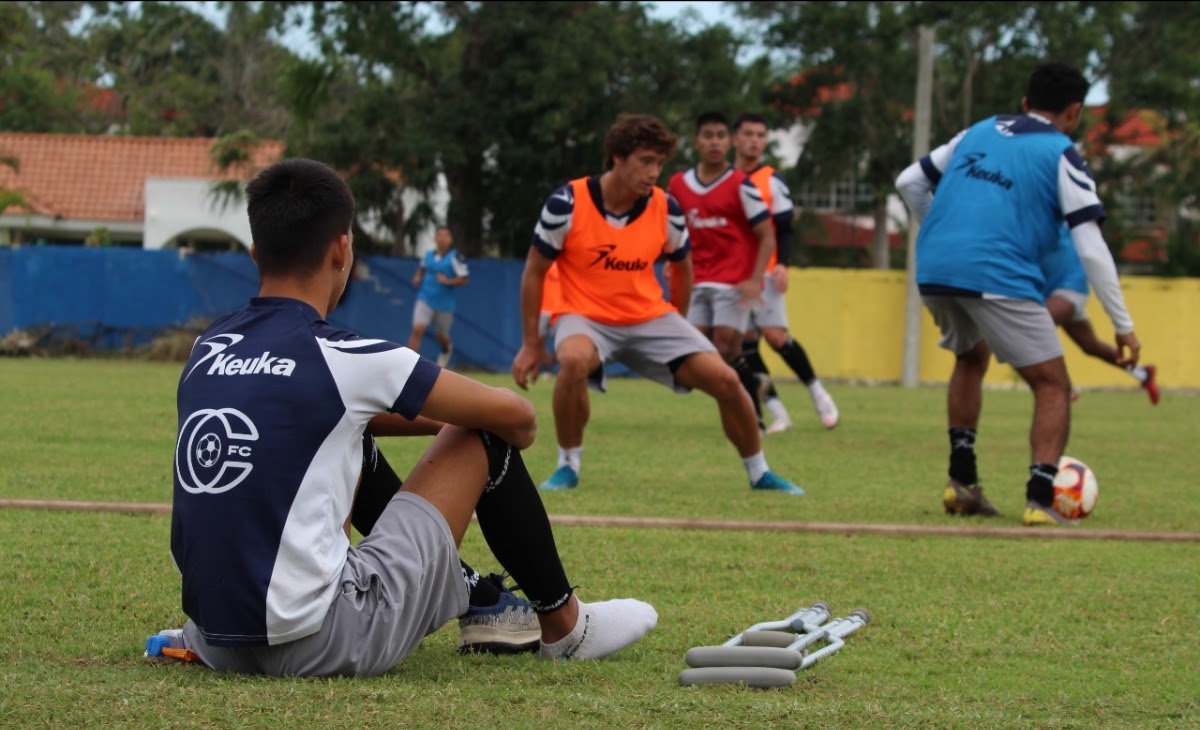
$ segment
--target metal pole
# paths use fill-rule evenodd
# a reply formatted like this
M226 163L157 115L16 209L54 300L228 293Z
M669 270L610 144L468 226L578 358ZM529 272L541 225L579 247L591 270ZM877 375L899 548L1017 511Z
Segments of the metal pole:
M919 383L921 312L922 307L915 277L917 224L911 213L906 258L907 277L904 334L903 372L901 382L904 387L916 387ZM933 64L934 29L929 26L920 26L918 33L918 68L915 105L912 159L916 160L928 154L929 149Z

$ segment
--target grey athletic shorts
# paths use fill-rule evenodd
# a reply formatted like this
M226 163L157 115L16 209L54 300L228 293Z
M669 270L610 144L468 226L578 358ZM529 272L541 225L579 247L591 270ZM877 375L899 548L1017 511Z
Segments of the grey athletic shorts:
M923 301L943 335L939 345L957 355L967 352L981 340L986 340L998 361L1019 368L1041 363L1062 356L1063 350L1053 321L1047 309L1038 302L1020 299L943 296L922 296Z
M259 647L213 647L206 644L198 628L190 619L184 627L185 641L205 665L221 671L278 676L378 675L389 670L413 652L423 638L468 610L468 595L456 546L445 519L428 501L410 492L400 491L390 502L369 535L349 550L339 581L342 586L317 633L286 643Z
M768 275L765 279L762 295L762 304L751 310L748 329L777 328L788 329L788 324L785 295L777 289L774 278Z
M543 338L552 337L552 327L551 323L552 315L548 312L542 312L539 314L538 331L539 337Z
M454 318L454 313L450 311L432 309L428 303L418 298L414 305L412 322L413 326L429 326L432 322L435 333L448 337Z
M563 314L557 320L554 327L555 345L574 335L586 335L596 346L602 365L589 376L589 387L606 393L607 381L603 366L605 362L619 361L638 374L672 388L678 393L688 393L690 389L677 384L669 366L671 362L699 352L715 351L715 347L702 333L674 310L657 318L642 323L630 325L606 325L576 314Z
M1057 289L1052 292L1051 296L1057 296L1071 303L1074 309L1072 316L1068 321L1073 323L1085 321L1089 319L1086 309L1088 299L1088 295L1071 289Z
M728 327L743 333L748 328L751 309L740 304L741 293L734 287L718 287L701 285L693 288L690 301L687 320L697 327L711 329L717 327Z

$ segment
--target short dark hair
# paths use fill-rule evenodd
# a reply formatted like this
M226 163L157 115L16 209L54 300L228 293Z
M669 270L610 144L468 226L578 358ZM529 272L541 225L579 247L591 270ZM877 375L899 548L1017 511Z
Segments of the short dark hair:
M355 212L354 197L345 181L332 169L323 163L305 158L290 158L275 163L257 174L249 183L246 190L249 220L259 274L281 275L311 273L319 267L332 241L340 235L349 233Z
M1048 61L1038 64L1032 72L1028 80L1025 96L1029 109L1057 113L1074 103L1081 103L1086 99L1090 84L1079 69L1066 63L1055 61Z
M740 113L736 118L731 128L736 132L743 124L752 123L761 124L765 126L769 126L766 117L761 114L749 112Z
M727 117L722 113L718 111L708 111L699 115L696 120L696 132L698 133L702 127L712 124L720 124L729 129L729 123Z
M650 115L625 113L620 115L608 131L604 140L605 170L612 169L614 159L628 157L639 149L649 149L669 157L676 153L677 137L659 118Z

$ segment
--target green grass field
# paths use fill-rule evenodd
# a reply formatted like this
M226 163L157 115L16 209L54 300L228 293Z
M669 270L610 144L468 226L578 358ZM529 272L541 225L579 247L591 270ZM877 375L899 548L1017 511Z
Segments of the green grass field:
M978 537L845 535L763 530L747 531L558 526L555 538L583 600L632 595L655 604L661 621L645 640L611 658L589 663L543 663L532 657L458 657L453 625L433 634L413 656L386 676L371 679L279 680L217 675L201 667L153 663L140 656L146 634L181 624L177 576L168 552L168 516L6 509L0 520L0 727L313 728L404 727L757 727L1172 728L1200 726L1194 671L1200 664L1200 546L1192 542ZM809 490L803 498L750 492L734 450L720 436L714 404L702 395L681 397L646 381L616 380L607 395L594 398L579 490L543 495L551 515L597 515L774 521L1018 527L1023 496L1031 399L1025 391L988 391L978 449L984 483L1003 518L949 518L940 511L945 465L944 389L831 386L844 420L833 432L821 428L799 384L780 386L798 427L765 440L770 465ZM178 365L133 361L0 360L0 498L169 503ZM1076 404L1069 452L1093 465L1100 481L1100 505L1083 527L1136 532L1194 533L1200 529L1193 451L1200 436L1197 396L1167 393L1157 408L1133 390L1085 393ZM765 691L732 686L680 687L676 682L688 647L719 644L751 623L779 618L821 599L839 616L864 606L874 617L838 654L802 672L793 688ZM542 418L539 440L525 455L536 480L554 468L555 453L548 378L528 393ZM385 453L402 474L426 441L385 441ZM462 554L483 571L497 568L474 528ZM507 377L487 375L486 382L508 384Z

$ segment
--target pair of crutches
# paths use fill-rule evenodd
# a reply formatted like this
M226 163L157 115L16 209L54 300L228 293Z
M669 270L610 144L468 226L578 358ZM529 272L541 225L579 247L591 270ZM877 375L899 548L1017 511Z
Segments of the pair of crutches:
M823 602L818 602L781 620L757 623L719 646L694 647L686 652L685 661L690 668L682 671L679 678L680 685L717 684L744 684L748 686L766 688L788 686L796 681L796 673L837 652L844 646L846 637L866 624L871 619L866 609L856 609L847 617L831 619L830 608ZM819 642L825 644L810 653L809 648Z

